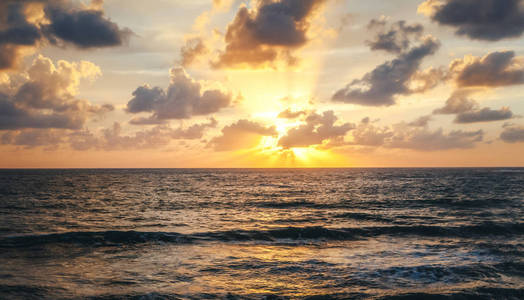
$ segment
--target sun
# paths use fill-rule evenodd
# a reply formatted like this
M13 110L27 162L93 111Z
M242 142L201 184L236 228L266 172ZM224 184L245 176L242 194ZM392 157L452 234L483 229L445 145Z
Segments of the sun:
M276 118L274 120L274 125L278 133L278 136L268 136L262 137L258 146L252 152L254 158L258 159L260 164L262 160L266 160L266 164L271 167L317 167L329 165L336 165L345 160L344 158L334 154L328 149L323 149L318 146L300 147L285 148L278 144L279 139L284 136L289 128L296 127L300 122L284 120Z

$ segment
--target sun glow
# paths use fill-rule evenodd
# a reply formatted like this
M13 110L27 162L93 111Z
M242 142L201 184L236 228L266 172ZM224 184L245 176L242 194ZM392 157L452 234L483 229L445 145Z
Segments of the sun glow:
M342 156L333 153L328 149L322 149L316 146L302 147L285 148L278 144L279 139L285 135L289 129L298 125L301 121L294 121L284 120L276 118L274 125L277 128L278 136L270 136L262 137L258 146L251 150L249 155L256 159L258 163L271 167L305 167L336 166L342 162L346 162L346 158ZM247 154L244 150L241 155Z

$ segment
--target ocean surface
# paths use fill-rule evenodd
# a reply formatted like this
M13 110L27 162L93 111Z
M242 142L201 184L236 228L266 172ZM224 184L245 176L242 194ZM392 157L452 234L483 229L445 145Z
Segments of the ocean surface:
M202 169L56 170L0 170L0 299L517 299L524 299L524 168L484 169Z

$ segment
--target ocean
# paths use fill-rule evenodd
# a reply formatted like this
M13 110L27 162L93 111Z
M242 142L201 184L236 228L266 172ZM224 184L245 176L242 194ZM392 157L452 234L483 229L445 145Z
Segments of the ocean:
M0 299L524 299L524 168L470 168L462 169L80 169L54 170L0 170Z

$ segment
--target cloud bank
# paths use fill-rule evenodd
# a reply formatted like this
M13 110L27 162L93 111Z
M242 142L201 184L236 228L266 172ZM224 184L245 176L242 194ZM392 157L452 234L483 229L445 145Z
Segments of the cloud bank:
M87 61L72 63L65 61L59 61L56 65L48 58L39 55L34 61L31 67L22 75L9 77L9 80L0 85L0 130L9 130L29 128L47 128L80 129L90 116L101 114L114 110L112 105L94 105L85 100L77 99L78 87L82 79L93 80L102 74L99 67Z

